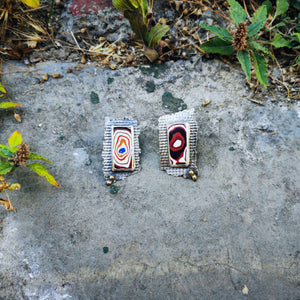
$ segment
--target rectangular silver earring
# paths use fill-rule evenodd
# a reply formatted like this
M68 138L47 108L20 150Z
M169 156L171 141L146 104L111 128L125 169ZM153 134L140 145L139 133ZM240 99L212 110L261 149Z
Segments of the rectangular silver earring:
M160 156L160 161L161 169L174 176L182 176L193 179L195 182L198 173L196 163L197 154L196 150L197 138L197 131L198 129L197 124L194 118L194 110L186 110L170 115L166 115L159 118L159 134Z
M139 156L141 151L139 145L139 138L140 130L137 125L137 121L128 118L112 120L106 117L105 126L105 130L102 155L103 161L103 173L108 185L112 181L121 180L130 175L140 171L140 158Z

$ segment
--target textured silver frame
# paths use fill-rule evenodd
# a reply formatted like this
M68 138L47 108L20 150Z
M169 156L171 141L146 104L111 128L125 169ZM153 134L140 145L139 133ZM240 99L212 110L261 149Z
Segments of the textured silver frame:
M139 172L141 168L140 163L140 156L141 150L139 144L139 138L140 130L138 126L136 121L129 118L111 120L107 117L105 120L105 131L104 136L102 157L103 159L103 174L106 181L112 176L114 176L114 180L122 180L128 176ZM133 127L133 134L134 144L133 142L134 158L135 168L131 172L130 170L122 171L118 170L113 172L112 142L112 131L113 127Z
M165 115L159 118L159 138L160 158L160 162L161 170L166 171L169 175L178 176L190 177L189 172L193 171L192 172L197 175L198 172L196 163L197 157L197 150L196 152L198 127L194 117L194 109L190 110L186 110L170 115ZM174 167L170 165L169 158L169 146L167 130L168 126L181 123L188 123L190 128L189 144L190 158L189 165L185 167Z

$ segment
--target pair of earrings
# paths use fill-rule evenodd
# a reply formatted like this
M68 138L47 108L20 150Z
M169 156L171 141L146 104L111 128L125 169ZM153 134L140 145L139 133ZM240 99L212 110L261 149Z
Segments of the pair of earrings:
M161 169L174 176L182 176L186 178L190 178L195 181L197 180L196 152L197 134L197 124L194 118L194 110L186 110L170 115L166 115L159 118L159 135L160 163ZM106 117L105 124L105 131L102 156L103 158L103 172L107 185L111 185L114 181L123 179L132 174L139 172L141 168L140 161L140 155L141 151L138 138L141 130L138 128L137 121L127 118L115 120L110 120Z

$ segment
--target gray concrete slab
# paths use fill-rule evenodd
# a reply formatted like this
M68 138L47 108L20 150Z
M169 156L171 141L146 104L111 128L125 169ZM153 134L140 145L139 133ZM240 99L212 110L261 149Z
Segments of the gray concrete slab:
M70 74L66 71L73 64L48 62L36 65L26 73L4 67L4 84L12 99L23 104L18 110L24 122L17 124L11 111L1 111L1 143L5 143L14 130L19 130L32 150L54 161L48 168L62 186L58 189L28 170L20 169L8 177L9 181L22 183L22 190L10 194L17 214L0 209L0 299L270 299L299 299L300 291L299 257L300 253L299 218L299 165L300 135L299 105L287 103L280 94L263 92L259 96L266 106L260 106L248 100L251 95L245 84L241 70L232 69L218 61L204 62L202 66L180 61L157 67L129 68L117 71L104 70L92 65ZM158 131L158 117L171 111L162 106L162 97L166 91L183 100L187 107L195 109L198 126L198 159L199 177L197 182L169 176L159 169ZM104 182L101 159L105 116L114 117L130 116L139 120L142 172L117 183L119 194L111 195ZM63 75L58 79L50 78L47 82L24 94L45 73ZM98 94L100 103L92 104L90 97L92 91ZM145 90L151 86L150 80L156 88L151 94ZM241 293L244 285L249 289L248 296ZM205 99L212 101L206 108L201 105ZM103 247L108 247L108 253L104 253Z

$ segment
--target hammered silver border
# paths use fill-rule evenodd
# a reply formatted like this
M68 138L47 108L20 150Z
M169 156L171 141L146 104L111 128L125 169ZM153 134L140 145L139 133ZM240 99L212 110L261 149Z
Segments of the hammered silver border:
M189 171L193 171L196 175L198 173L197 164L196 166L197 158L197 152L196 148L197 144L197 136L198 128L197 123L194 118L194 109L189 110L184 110L184 111L169 115L165 115L159 118L159 138L160 160L160 164L161 170L166 171L168 175L179 176L188 176ZM188 167L171 167L169 161L168 150L168 146L167 127L175 123L189 123L190 127L190 138L189 142L190 152L190 163Z
M105 125L103 147L102 155L103 163L103 173L105 180L108 180L110 176L114 176L115 180L122 180L129 176L137 173L141 170L140 161L140 156L141 150L139 144L139 138L140 130L135 120L126 117L122 119L109 120L108 116L105 120ZM135 166L135 170L131 171L123 171L125 172L117 171L112 171L112 126L132 126L134 130L134 152Z

